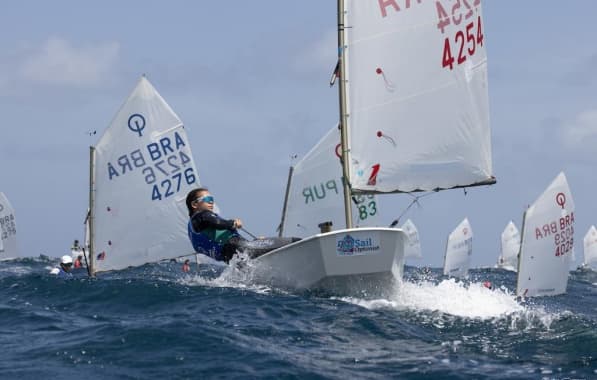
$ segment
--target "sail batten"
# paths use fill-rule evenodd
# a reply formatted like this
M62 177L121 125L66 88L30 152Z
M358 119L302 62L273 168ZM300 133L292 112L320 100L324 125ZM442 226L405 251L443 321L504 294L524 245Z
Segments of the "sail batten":
M386 192L378 190L361 190L353 188L352 193L355 194L393 194L406 193L429 192L436 192L448 190L459 189L463 189L472 187L487 186L492 185L497 183L495 176L486 180L466 185L458 185L450 187L443 188L423 189L416 189L408 191L404 190L398 189L391 191Z

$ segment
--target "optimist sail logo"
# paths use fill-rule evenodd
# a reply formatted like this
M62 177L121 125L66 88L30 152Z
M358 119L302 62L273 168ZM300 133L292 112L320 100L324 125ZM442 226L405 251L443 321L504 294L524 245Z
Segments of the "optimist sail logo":
M346 235L342 238L338 238L336 246L337 250L337 256L347 256L366 255L374 253L380 250L380 246L373 237L358 238L354 238L350 235Z
M564 193L561 192L556 195L556 203L563 209L565 209L566 197Z

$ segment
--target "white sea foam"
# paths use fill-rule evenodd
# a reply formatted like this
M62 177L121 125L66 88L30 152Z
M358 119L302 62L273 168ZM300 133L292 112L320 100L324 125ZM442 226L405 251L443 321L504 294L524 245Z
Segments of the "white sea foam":
M28 274L32 272L32 270L30 267L15 265L17 266L15 266L0 268L0 273L12 274L17 275L23 275Z
M452 279L446 279L437 284L425 281L417 283L405 282L401 283L391 297L385 300L366 300L351 298L342 298L346 301L358 304L367 308L392 307L398 309L438 312L466 318L486 319L497 318L525 311L525 307L516 301L516 297L505 288L493 289L488 289L481 283L472 283L468 284Z
M221 274L215 277L206 277L196 274L190 274L178 280L179 283L189 286L199 286L216 287L220 288L227 287L248 290L252 291L256 293L265 294L270 293L272 289L270 287L260 284L254 282L252 278L252 272L246 268L242 270L238 269L237 264L247 265L246 260L234 258L229 265L214 261L216 264L214 269L221 270Z

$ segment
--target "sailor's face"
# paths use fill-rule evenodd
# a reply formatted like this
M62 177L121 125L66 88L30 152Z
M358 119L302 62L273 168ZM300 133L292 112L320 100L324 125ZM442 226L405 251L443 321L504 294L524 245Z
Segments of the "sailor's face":
M198 211L204 210L208 210L213 211L214 205L213 196L208 192L200 192L197 196L197 197L193 202L193 208Z

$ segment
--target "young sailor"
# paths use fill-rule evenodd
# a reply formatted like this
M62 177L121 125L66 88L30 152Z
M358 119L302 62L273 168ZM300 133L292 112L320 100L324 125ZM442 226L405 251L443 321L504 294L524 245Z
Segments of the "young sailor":
M195 251L211 257L216 260L228 263L233 256L239 251L246 251L252 258L300 239L292 238L264 238L248 241L239 234L238 229L242 228L242 221L238 219L224 219L214 212L214 198L207 188L199 188L190 191L187 196L186 203L189 213L190 219L188 223L188 234Z
M182 269L183 273L184 271L185 273L190 271L190 260L188 259L186 259L183 264Z
M57 267L53 268L50 272L50 274L56 275L59 277L68 278L72 277L71 268L72 270L73 261L71 256L69 255L65 255L61 257L61 261L59 267Z

